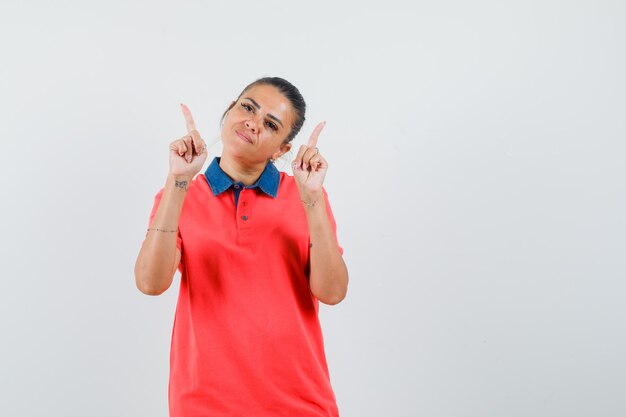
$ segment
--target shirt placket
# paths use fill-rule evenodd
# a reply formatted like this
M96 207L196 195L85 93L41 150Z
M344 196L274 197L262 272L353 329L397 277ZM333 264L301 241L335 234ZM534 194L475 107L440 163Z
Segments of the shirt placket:
M252 205L255 195L255 191L252 189L243 188L239 194L237 210L237 226L238 238L244 241L252 236L253 232L253 222L254 220L252 210Z

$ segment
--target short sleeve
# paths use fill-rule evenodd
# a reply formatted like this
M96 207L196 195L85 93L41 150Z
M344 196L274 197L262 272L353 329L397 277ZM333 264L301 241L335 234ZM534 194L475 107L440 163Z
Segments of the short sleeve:
M341 254L343 255L344 251L337 238L337 228L335 219L329 202L328 195L324 187L322 189L325 201L327 211L331 224L332 228L338 248Z
M155 195L154 202L149 218L148 225L149 228L158 208L160 201L164 191L164 188L163 188ZM180 232L180 230L178 230L177 235L177 240L176 245L178 249L182 254L182 238ZM149 232L146 232L146 236L147 234Z

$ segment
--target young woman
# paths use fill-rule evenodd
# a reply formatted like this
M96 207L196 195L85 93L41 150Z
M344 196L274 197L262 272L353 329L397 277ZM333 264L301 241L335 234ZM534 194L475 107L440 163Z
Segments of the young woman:
M207 159L206 145L196 129L189 109L182 105L188 134L170 144L170 167L165 185L156 195L147 233L135 265L136 286L145 294L158 295L170 288L176 268L182 273L173 329L170 360L169 405L170 417L239 416L265 416L335 417L339 415L326 361L322 332L318 317L319 301L333 306L343 300L347 292L348 274L336 236L336 226L323 183L329 165L317 148L317 139L325 123L317 124L307 144L301 146L292 164L293 176L277 170L273 162L289 150L305 119L305 102L297 89L283 78L270 77L257 80L246 87L223 115L221 135L223 153L211 162L205 172L195 177Z

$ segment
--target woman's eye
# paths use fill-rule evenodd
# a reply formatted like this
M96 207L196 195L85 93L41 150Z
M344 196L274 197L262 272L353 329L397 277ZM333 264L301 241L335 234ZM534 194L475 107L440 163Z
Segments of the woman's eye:
M254 109L249 104L245 103L241 103L241 106L249 112L254 112ZM275 123L268 121L266 123L272 130L277 131L278 129L277 125Z

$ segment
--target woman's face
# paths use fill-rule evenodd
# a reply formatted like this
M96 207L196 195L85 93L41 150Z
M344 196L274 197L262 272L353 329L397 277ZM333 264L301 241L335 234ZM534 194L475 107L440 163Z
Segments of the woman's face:
M239 159L244 159L252 163L266 162L270 158L277 158L290 149L291 145L283 143L290 132L294 119L294 112L288 99L272 85L255 85L243 93L226 115L222 128L222 140L224 147L224 152Z

